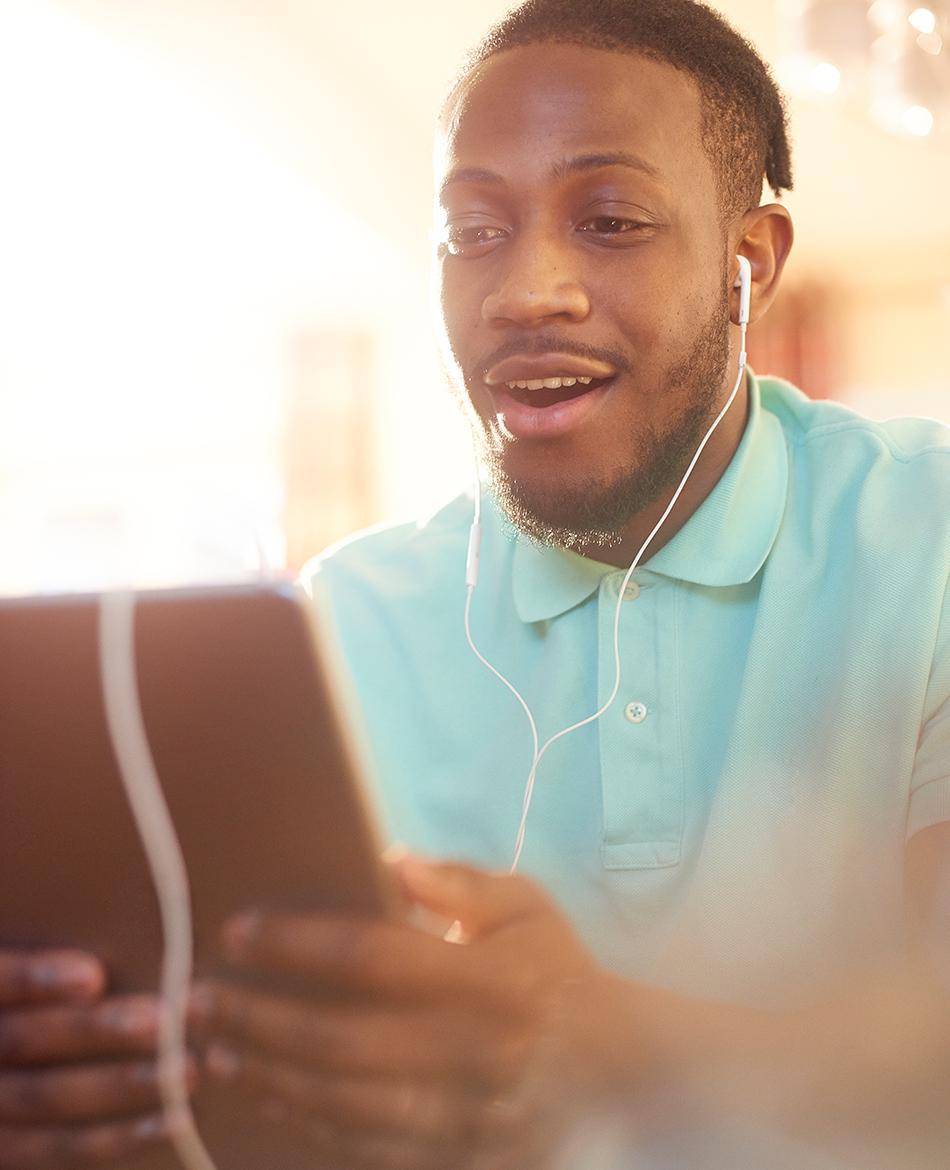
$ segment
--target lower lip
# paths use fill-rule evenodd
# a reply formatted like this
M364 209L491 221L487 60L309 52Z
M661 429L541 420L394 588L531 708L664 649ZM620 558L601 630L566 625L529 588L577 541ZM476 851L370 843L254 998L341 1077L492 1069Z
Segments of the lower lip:
M577 397L548 406L538 407L527 405L513 397L504 386L491 387L491 392L497 417L503 429L514 439L551 439L563 437L578 429L597 411L607 394L612 383L608 382Z

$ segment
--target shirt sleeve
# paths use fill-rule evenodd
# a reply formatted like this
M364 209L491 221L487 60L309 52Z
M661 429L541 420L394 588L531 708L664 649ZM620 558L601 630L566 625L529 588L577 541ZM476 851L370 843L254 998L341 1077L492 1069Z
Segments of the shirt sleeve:
M933 825L950 820L950 589L945 595L912 776L906 835L908 840L916 833Z

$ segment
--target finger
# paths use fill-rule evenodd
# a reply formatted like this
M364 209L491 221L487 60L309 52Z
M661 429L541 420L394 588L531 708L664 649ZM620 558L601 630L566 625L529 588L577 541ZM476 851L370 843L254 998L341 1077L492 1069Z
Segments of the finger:
M52 1070L0 1072L0 1125L49 1125L61 1123L94 1122L155 1109L160 1101L157 1078L157 1066L153 1060L82 1066L69 1066ZM191 1087L196 1081L196 1067L192 1060L188 1075Z
M328 915L245 914L229 921L222 934L223 953L232 964L320 987L375 994L402 999L430 999L434 995L457 997L466 993L481 992L495 981L460 948L416 930L391 923Z
M445 1124L444 1106L437 1102L433 1093L423 1102L420 1091L413 1085L409 1094L379 1083L343 1086L290 1067L268 1064L245 1054L226 1053L212 1057L215 1066L221 1061L219 1076L259 1096L272 1107L272 1112L282 1126L289 1126L305 1137L315 1153L323 1154L333 1166L344 1165L350 1170L444 1170L445 1166L464 1166L466 1142L462 1144ZM273 1110L276 1101L281 1109Z
M83 952L66 950L32 951L0 950L0 1008L63 1001L90 1002L102 994L106 985L106 974L102 965L96 958Z
M475 1132L467 1133L456 1142L443 1136L421 1138L397 1132L376 1132L344 1125L338 1116L320 1116L272 1096L264 1096L261 1107L262 1115L284 1128L289 1127L305 1137L315 1153L325 1156L333 1166L346 1165L348 1170L443 1170L447 1164L458 1170L552 1170L554 1141L549 1135L541 1139L535 1122L518 1122L516 1130L511 1123L515 1115L509 1107L501 1112L496 1111L492 1102L482 1106L481 1123L476 1119ZM403 1108L412 1108L410 1096Z
M524 877L503 872L491 872L460 864L432 862L413 855L405 855L393 861L392 866L408 898L435 912L459 920L469 938L485 935L526 917L551 909L551 903L539 886Z
M437 1083L412 1081L406 1078L394 1081L320 1074L294 1065L262 1059L253 1054L213 1045L207 1053L207 1068L213 1078L249 1089L266 1099L275 1098L297 1111L330 1121L336 1129L412 1136L421 1141L446 1140L473 1133L480 1124L488 1100L483 1094L450 1092Z
M75 1129L20 1128L12 1129L0 1126L0 1165L6 1170L60 1170L106 1163L117 1165L135 1154L167 1138L167 1127L161 1115L152 1115L137 1119Z
M512 1141L490 1146L481 1146L474 1150L468 1165L468 1170L549 1170L567 1165L564 1156L564 1138L558 1138L556 1129L536 1127L519 1135Z
M80 1007L34 1007L0 1014L0 1067L21 1065L62 1064L68 1061L154 1052L157 1044L159 1009L155 997L143 995L131 995L111 998L92 1005Z
M447 1009L407 1009L397 1012L374 1010L363 1005L320 1005L219 982L205 987L206 1035L229 1038L234 1044L327 1073L444 1078L452 1077L471 1085L485 1084L492 1092L509 1085L522 1076L530 1052L531 1033L503 1022L500 1016Z
M399 1135L358 1134L340 1131L331 1124L321 1120L305 1120L291 1114L290 1124L307 1139L308 1143L321 1160L320 1164L336 1168L345 1166L347 1170L445 1170L446 1166L461 1170L468 1165L464 1152L442 1145L422 1144Z

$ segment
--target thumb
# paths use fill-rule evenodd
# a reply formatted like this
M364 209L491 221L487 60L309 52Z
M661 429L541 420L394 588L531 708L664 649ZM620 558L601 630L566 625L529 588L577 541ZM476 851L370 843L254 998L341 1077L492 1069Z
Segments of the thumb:
M433 912L460 922L467 937L486 934L512 922L546 908L548 904L546 897L534 883L523 877L502 872L493 872L462 864L430 861L415 855L404 855L391 862L407 898Z

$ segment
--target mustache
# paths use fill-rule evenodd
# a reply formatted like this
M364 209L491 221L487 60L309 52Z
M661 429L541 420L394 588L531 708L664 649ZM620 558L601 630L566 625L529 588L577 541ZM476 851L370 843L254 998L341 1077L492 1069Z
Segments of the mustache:
M512 357L524 355L555 353L604 362L613 366L620 372L629 373L633 366L626 354L613 348L592 346L549 332L509 337L496 349L480 360L477 367L472 373L480 378L490 369L500 362Z

